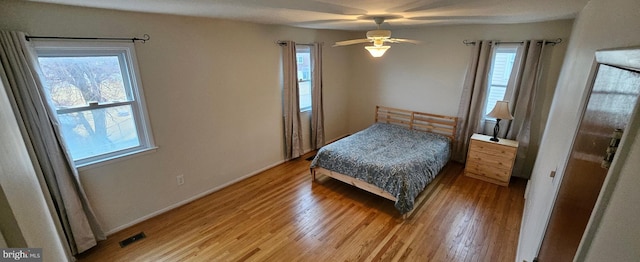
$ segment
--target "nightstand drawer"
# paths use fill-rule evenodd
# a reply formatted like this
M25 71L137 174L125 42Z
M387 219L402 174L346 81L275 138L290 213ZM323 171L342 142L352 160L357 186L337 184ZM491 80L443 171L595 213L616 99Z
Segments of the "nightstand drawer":
M514 159L517 148L505 146L499 144L483 142L474 140L472 140L472 146L470 146L470 151L479 152L483 154L492 155L500 157L504 157L504 158L509 160Z
M516 156L518 144L516 141L501 138L499 142L490 141L491 137L478 134L474 134L471 138L464 172L466 176L472 177L478 179L504 186L508 186L513 166Z
M506 155L497 155L487 154L483 152L476 150L469 150L467 161L471 160L485 163L496 168L501 168L510 169L515 158L515 154L513 153Z
M465 172L469 172L481 176L502 181L508 181L511 174L511 170L503 168L496 168L489 165L484 164L471 161L467 163L465 168Z

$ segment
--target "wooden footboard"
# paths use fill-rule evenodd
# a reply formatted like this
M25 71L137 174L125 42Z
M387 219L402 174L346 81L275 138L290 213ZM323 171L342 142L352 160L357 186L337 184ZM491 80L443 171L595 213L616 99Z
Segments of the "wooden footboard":
M359 188L379 196L386 198L395 202L397 201L397 198L380 188L376 186L355 178L319 167L317 167L310 170L314 181L316 178L316 174L320 174L331 177L333 178L352 185Z

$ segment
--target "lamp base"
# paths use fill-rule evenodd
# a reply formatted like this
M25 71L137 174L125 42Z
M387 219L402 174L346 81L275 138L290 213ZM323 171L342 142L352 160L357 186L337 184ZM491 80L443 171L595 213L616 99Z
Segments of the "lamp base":
M500 124L501 119L496 119L496 123L494 127L494 133L492 138L490 138L490 141L499 142L499 138L498 140L497 136L499 132L500 127L499 122Z

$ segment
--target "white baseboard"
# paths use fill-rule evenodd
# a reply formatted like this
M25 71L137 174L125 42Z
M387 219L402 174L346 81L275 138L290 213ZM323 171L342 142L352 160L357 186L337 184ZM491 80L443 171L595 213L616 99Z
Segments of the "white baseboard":
M184 205L217 191L243 180L258 174L264 171L274 167L281 164L287 160L282 160L273 164L226 183L216 187L193 196L189 198L171 205L159 210L134 220L130 222L107 231L105 234L109 236L127 228L159 215ZM338 137L326 143L329 144L347 136L351 135L351 132L346 134ZM309 152L314 150L307 150L305 154Z
M282 160L273 164L238 178L216 187L198 194L194 196L184 200L176 203L154 212L134 220L126 224L117 227L104 233L109 236L127 228L159 215L184 205L217 191L248 178L281 164L285 162L285 160Z

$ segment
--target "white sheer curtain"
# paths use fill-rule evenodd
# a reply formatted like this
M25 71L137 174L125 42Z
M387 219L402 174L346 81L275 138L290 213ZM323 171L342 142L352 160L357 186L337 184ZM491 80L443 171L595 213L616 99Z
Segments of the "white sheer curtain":
M283 106L285 149L286 159L291 159L299 157L303 153L302 144L302 133L299 110L299 93L297 71L296 46L295 42L291 41L283 41L279 44L282 46L283 86Z
M454 146L452 159L459 162L464 163L465 161L471 135L475 133L481 133L483 128L481 124L483 117L487 90L488 76L490 68L492 48L494 46L492 41L476 41L476 44L472 47L470 63L467 69L462 95L459 106L458 113L458 126L456 138L456 142Z
M36 59L25 38L25 34L21 32L14 32L0 31L0 75L10 97L17 119L26 141L27 147L31 148L32 160L40 181L44 181L51 197L59 221L72 254L80 253L96 245L97 240L106 239L89 204L80 182L77 171L65 148L60 132L58 123L52 108L47 103L42 93L42 82L37 74L38 68Z
M313 65L312 70L313 74L312 83L312 102L311 135L311 145L312 149L318 149L325 145L324 130L324 120L323 107L322 90L323 86L322 71L322 43L313 43Z

